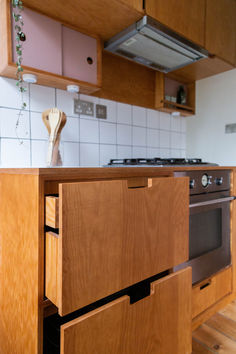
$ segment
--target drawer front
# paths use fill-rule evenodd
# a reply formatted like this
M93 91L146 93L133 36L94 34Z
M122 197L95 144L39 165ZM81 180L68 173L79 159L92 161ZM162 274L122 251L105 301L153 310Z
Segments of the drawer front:
M87 353L106 354L129 354L133 353L138 354L162 354L166 353L185 354L191 354L191 267L164 278L151 284L151 295L131 305L128 296L124 296L108 304L66 324L61 327L61 354L83 354Z
M199 314L218 301L223 297L228 294L232 291L232 271L231 266L212 277L208 279L193 287L192 294L192 318L196 317Z
M51 301L55 296L58 300L56 304L61 315L67 314L75 310L170 268L187 260L188 256L188 221L189 217L188 198L188 178L158 178L146 180L146 186L139 188L131 181L124 180L71 183L64 183L59 186L59 236L56 242L49 242L50 249L46 254L46 258L55 253L58 254L58 261L48 259L47 263L51 265L45 271L51 275L55 272L49 268L57 266L57 279L55 285L49 288L57 288L57 297L46 290L46 295ZM52 251L50 247L58 247L57 251ZM53 237L51 233L47 237Z

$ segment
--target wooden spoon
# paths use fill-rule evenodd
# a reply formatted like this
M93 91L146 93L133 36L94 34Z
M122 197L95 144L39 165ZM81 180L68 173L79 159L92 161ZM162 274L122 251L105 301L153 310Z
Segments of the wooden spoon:
M58 163L62 161L61 160L59 153L59 149L60 135L63 128L66 122L66 117L65 113L61 111L56 108L52 108L47 110L43 112L42 117L49 134L49 143L47 159L47 165L49 166L53 166L58 165Z

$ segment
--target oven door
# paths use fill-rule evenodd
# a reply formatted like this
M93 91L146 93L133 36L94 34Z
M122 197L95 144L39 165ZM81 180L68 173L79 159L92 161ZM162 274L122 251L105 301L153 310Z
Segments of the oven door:
M210 194L191 196L190 201L189 250L189 261L184 264L184 266L188 265L192 267L192 278L193 284L202 280L214 274L231 263L230 238L230 201L234 199L234 197L230 197L228 192L219 192ZM179 268L183 268L182 264Z

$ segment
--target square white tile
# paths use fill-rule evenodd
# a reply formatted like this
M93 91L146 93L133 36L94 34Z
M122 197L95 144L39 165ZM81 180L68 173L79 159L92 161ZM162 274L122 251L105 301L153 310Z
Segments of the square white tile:
M147 158L161 157L160 156L160 149L158 148L152 148L148 147L147 150Z
M100 143L112 144L116 144L116 124L112 123L102 122L100 122Z
M160 131L160 147L163 148L170 148L170 132L168 131Z
M58 89L56 89L56 100L57 108L61 110L68 116L74 117L78 117L79 116L78 114L74 114L74 99L76 99L78 98L78 94L76 93L71 93L67 91Z
M132 157L132 151L131 146L122 146L118 145L117 148L117 158L120 159L128 158Z
M147 146L150 147L159 147L160 143L160 131L155 129L147 129Z
M31 139L39 139L48 140L49 136L47 129L42 119L42 114L40 113L34 112L30 112L31 133Z
M171 131L173 131L180 132L181 130L181 121L182 117L178 117L172 116L170 117L171 121Z
M117 120L117 102L109 100L103 99L99 99L99 104L104 105L107 107L107 117L106 121L110 122L114 122L114 124Z
M171 149L180 149L181 147L181 142L182 134L180 133L175 132L171 132Z
M160 112L160 129L163 130L170 130L171 126L170 125L170 114L164 112Z
M48 143L47 141L33 140L31 141L32 153L32 167L46 167L47 165L47 157Z
M152 128L159 129L160 120L159 115L160 112L159 112L155 110L147 109L147 126L148 128Z
M28 111L22 111L13 109L0 108L1 133L1 137L5 137L25 139L30 139L29 113ZM18 126L16 126L16 125L18 121ZM19 115L20 112L20 117Z
M146 158L147 156L147 151L146 147L141 147L133 146L132 149L132 157L135 158Z
M61 136L62 141L75 142L79 142L79 119L77 118L67 117L67 120L65 126L64 126L62 131Z
M186 119L188 118L184 117L181 117L181 131L182 133L186 133Z
M146 127L147 124L146 119L146 109L142 107L134 106L132 108L132 123L133 125Z
M30 109L31 111L42 112L46 110L47 109L55 107L56 104L55 99L55 89L53 88L39 85L35 85L31 84L30 87Z
M117 144L124 145L131 145L132 139L132 130L131 126L121 124L117 124Z
M117 103L117 122L120 123L130 125L132 124L132 106L127 104L119 103Z
M176 158L180 158L181 156L181 150L179 149L171 149L171 157Z
M80 145L79 143L69 142L62 142L63 148L63 153L62 162L63 166L70 167L78 167L79 165L79 153Z
M0 100L0 106L4 107L13 108L21 108L22 104L22 102L25 102L27 106L26 105L26 110L29 110L29 91L28 86L29 85L25 84L27 91L22 95L16 85L16 80L11 79L3 77L0 77L0 85L1 89Z
M101 144L100 147L100 166L101 166L105 165L109 163L110 159L116 159L117 153L116 145L105 145Z
M99 165L99 145L97 144L92 144L80 143L80 166L83 167L98 167Z
M186 134L182 133L181 136L181 147L180 145L181 149L184 149L185 151L186 147Z
M170 149L164 148L160 148L160 157L163 158L168 158L172 157L171 154L171 153Z
M30 141L28 140L23 140L23 144L20 144L19 140L17 139L8 139L2 138L1 141L1 167L30 167Z
M80 119L80 142L95 143L99 143L99 124L97 120Z
M139 146L146 146L146 128L139 127L133 126L133 141L132 145Z

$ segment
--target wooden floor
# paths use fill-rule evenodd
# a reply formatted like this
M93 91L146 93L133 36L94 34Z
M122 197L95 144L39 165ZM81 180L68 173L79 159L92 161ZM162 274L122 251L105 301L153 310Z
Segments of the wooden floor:
M206 322L193 332L193 349L192 354L207 354L211 353L230 354L236 354L236 300L229 304L225 308L214 315Z

